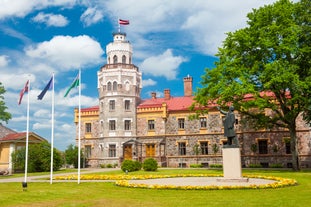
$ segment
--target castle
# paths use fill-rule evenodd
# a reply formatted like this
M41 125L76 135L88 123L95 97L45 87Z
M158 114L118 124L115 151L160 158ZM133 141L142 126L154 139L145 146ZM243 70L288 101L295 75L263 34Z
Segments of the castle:
M226 139L223 135L222 115L214 105L208 105L209 113L201 116L197 119L189 119L190 115L195 113L188 108L193 104L192 77L188 76L183 79L184 91L184 97L172 97L169 89L164 89L164 97L157 97L157 93L152 93L150 98L141 100L140 94L142 87L142 75L138 67L132 63L133 50L130 42L126 40L126 33L113 33L113 41L106 46L107 62L98 72L98 83L99 105L81 109L81 147L86 158L86 165L92 167L98 167L102 164L120 165L125 158L143 162L147 158L151 157L157 160L159 166L168 167L189 167L193 164L199 164L204 167L222 163L222 148L226 143ZM292 159L290 150L289 133L287 129L279 128L272 130L254 130L241 122L242 116L235 111L236 122L235 127L242 157L242 165L247 167L253 164L259 164L264 167L275 166L292 167ZM297 133L300 159L302 167L311 167L311 139L309 126L299 117L297 121ZM77 131L79 111L75 108L75 120ZM76 139L78 145L78 137Z

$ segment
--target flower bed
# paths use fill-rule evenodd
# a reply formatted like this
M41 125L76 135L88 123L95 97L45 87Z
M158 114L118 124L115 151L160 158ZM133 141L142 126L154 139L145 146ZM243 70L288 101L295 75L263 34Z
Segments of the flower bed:
M254 184L242 186L238 185L228 185L224 186L212 185L200 186L190 185L186 186L166 185L154 184L130 183L129 180L134 180L157 179L191 177L220 177L220 174L178 174L174 175L81 175L79 180L108 180L115 181L116 186L136 188L157 189L171 189L194 190L214 190L237 189L256 189L279 188L289 186L297 185L297 181L293 179L284 178L271 176L249 175L243 175L243 178L254 178L259 179L274 180L274 182L267 184ZM77 180L77 175L72 175L68 176L57 176L53 179L58 180Z

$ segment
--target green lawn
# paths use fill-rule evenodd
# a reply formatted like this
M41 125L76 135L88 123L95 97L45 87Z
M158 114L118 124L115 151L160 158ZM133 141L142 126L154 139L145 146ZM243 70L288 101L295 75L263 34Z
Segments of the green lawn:
M311 171L293 172L289 170L243 170L243 173L250 174L257 174L297 179L299 185L295 186L276 189L246 190L214 190L210 191L196 190L168 190L142 189L118 187L112 183L94 182L86 183L82 181L79 185L75 182L65 183L28 183L28 191L22 191L21 183L0 183L0 205L3 206L91 206L105 206L122 207L127 206L134 207L138 206L159 207L165 206L172 207L214 206L229 207L262 207L266 206L273 207L305 207L311 205ZM179 173L220 173L223 171L196 169L181 169L171 170L161 169L157 172L148 172L151 173L168 174ZM112 172L106 172L110 174L118 174L124 172L117 170ZM135 174L143 174L146 172L140 171Z

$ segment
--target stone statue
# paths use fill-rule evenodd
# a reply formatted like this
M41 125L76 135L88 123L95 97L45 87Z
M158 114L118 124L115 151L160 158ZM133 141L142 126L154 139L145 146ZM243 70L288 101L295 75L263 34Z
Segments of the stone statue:
M233 140L235 139L236 135L234 127L235 122L234 107L232 106L229 107L229 111L228 112L221 110L219 106L217 106L217 108L222 114L226 115L226 116L223 122L224 128L224 136L227 137L227 144L228 146L233 144Z

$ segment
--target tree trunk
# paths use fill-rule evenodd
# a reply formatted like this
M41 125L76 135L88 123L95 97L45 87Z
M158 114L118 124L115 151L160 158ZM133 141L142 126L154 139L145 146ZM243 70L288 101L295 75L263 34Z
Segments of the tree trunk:
M289 127L290 137L290 143L292 158L292 166L294 171L300 171L300 165L299 158L298 145L296 133L296 124L294 123Z

